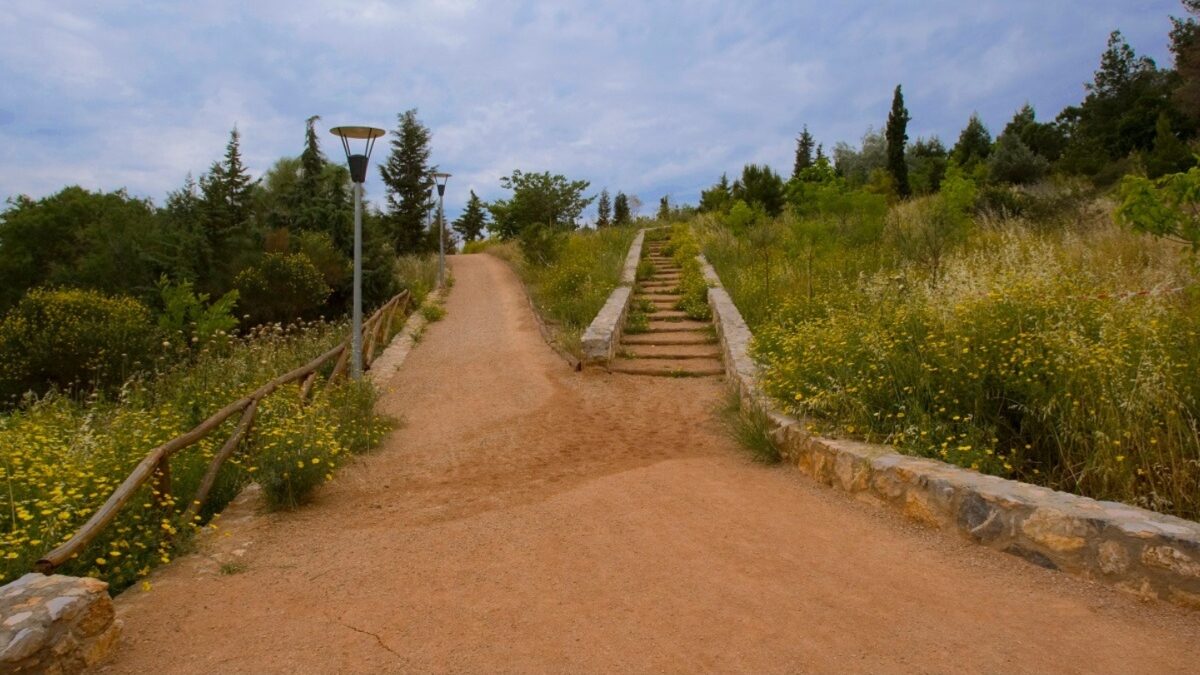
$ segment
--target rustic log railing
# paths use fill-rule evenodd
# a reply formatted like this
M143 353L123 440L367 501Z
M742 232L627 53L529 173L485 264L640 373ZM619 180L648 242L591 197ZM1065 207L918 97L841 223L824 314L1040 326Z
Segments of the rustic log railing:
M307 400L319 375L319 370L333 359L337 359L326 384L326 390L346 374L350 353L350 338L308 363L270 381L246 396L223 407L191 430L153 449L115 490L108 499L72 537L37 561L34 569L47 575L83 550L108 526L142 486L153 479L154 501L165 510L170 510L171 483L169 459L174 455L195 444L236 414L242 413L233 433L213 458L194 497L184 511L184 522L190 522L203 507L223 465L231 456L250 431L259 402L284 385L299 381L301 400ZM411 303L411 294L406 290L395 296L373 313L363 324L364 345L363 354L364 369L369 368L374 359L376 346L389 340L396 312L406 313Z

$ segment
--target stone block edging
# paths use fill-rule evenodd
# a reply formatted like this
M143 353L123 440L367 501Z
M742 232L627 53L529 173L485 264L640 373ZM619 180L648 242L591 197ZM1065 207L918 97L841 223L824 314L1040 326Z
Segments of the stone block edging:
M615 355L616 346L620 343L622 331L636 282L636 276L646 231L651 228L642 228L635 236L626 257L618 286L613 290L603 306L581 337L584 365L607 365Z
M783 458L814 479L868 502L889 506L926 525L956 531L974 542L1018 556L1037 565L1078 575L1147 598L1156 598L1200 610L1200 524L1117 502L1101 501L1017 481L986 475L939 461L899 454L891 446L820 437L809 432L803 422L780 412L759 386L757 368L748 353L752 336L741 315L703 254L698 259L710 284L708 296L723 353L727 377L743 404L764 412Z
M10 673L31 672L78 673L97 664L110 654L120 637L122 624L116 619L112 601L107 592L108 584L97 579L30 573L0 588L0 672Z
M443 285L428 293L419 307L410 314L402 328L371 365L366 374L373 386L380 387L400 368L415 345L415 337L429 323L420 310L427 305L441 303L447 291Z

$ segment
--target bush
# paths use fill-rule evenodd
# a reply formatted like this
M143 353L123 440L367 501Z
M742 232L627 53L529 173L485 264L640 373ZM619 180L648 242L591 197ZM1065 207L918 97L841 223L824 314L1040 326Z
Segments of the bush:
M208 293L195 294L191 281L172 284L164 277L158 282L164 311L158 316L158 326L168 340L178 340L180 348L204 348L215 340L227 339L228 335L237 326L238 321L233 312L238 296L237 291L231 291L210 304Z
M272 322L287 323L310 316L325 303L332 291L320 272L309 258L303 254L266 253L256 265L245 269L236 276L234 283L242 302L242 309L251 325Z
M150 449L190 429L218 409L282 373L303 365L345 338L346 325L319 322L286 328L272 326L253 331L220 351L202 347L194 361L178 363L154 376L128 380L115 401L102 397L85 402L52 394L0 419L0 443L5 489L0 495L0 584L26 573L41 554L65 540L87 520ZM189 535L223 507L251 480L264 473L268 501L279 508L302 502L348 453L364 451L378 443L388 425L373 412L374 392L369 385L346 382L320 394L310 405L301 406L294 386L278 391L261 404L250 437L223 468L207 504L195 522L182 522L184 502L193 495L212 457L233 431L236 417L170 460L174 507L165 513L155 504L148 487L139 492L115 520L79 557L64 564L61 573L104 578L116 592L148 574L153 566L170 560L188 541Z
M0 324L0 397L9 402L27 392L44 393L51 387L112 390L136 371L149 366L156 334L148 308L133 298L108 296L96 291L73 289L36 289L29 292L8 314Z

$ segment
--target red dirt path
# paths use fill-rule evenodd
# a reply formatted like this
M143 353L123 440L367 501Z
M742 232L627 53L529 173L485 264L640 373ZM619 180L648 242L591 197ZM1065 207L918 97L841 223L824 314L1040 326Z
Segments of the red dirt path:
M726 399L719 379L676 379L572 373L541 340L517 280L501 261L477 255L456 257L447 318L433 325L390 384L380 406L406 421L376 452L342 471L311 505L293 513L243 517L235 506L200 551L154 573L151 591L131 590L117 599L127 636L108 672L643 672L647 671L1196 672L1200 614L1150 604L919 527L812 483L787 468L755 466L723 430L717 412ZM220 575L217 561L235 559L242 572Z

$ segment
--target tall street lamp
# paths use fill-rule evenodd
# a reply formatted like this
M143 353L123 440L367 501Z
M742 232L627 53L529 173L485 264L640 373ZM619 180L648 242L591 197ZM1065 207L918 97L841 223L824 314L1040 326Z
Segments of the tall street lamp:
M340 126L331 129L331 133L341 138L348 164L353 185L354 203L353 280L351 354L350 366L352 379L360 380L362 376L362 271L361 259L362 235L362 205L363 185L366 177L370 156L376 139L386 133L383 129L361 126ZM352 153L350 139L363 140L363 153Z
M444 219L444 195L446 184L452 174L441 172L436 172L432 174L437 188L439 199L438 213L439 235L439 255L438 278L438 285L443 286L445 282L445 261L444 240L445 236Z

